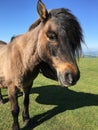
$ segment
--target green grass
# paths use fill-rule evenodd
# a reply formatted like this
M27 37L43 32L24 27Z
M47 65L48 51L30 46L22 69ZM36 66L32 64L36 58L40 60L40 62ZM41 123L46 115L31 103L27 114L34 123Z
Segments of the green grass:
M21 114L22 110L22 101L23 99L21 95L19 97L20 112L19 119L20 125L22 129L23 130L98 130L98 58L83 58L81 59L80 60L79 65L81 73L81 78L78 83L74 86L67 89L63 87L58 86L58 83L49 79L47 79L41 75L40 74L36 80L35 80L30 96L30 108L31 124L29 128L25 129L23 126L22 118ZM0 130L11 130L12 118L10 111L10 104L11 103L7 102L3 105L0 105ZM7 92L4 88L3 93L5 100L7 97Z

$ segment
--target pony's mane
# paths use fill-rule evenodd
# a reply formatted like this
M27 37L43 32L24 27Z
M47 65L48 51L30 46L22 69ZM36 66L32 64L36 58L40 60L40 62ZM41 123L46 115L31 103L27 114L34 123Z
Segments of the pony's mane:
M10 40L10 42L11 42L18 36L12 36Z
M38 19L30 26L28 31L30 31L39 25L41 21L42 20Z
M66 34L68 38L70 44L71 44L73 52L74 50L74 55L78 57L81 55L82 51L81 42L83 42L83 36L81 27L77 19L70 11L70 10L62 8L58 9L55 9L50 11L51 18L52 17L58 18L57 19L57 21L56 22L60 25L62 26L59 28L63 28L66 32Z

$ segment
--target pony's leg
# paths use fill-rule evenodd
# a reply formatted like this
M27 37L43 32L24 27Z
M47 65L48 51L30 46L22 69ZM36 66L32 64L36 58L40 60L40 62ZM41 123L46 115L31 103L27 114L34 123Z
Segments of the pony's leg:
M23 120L25 126L29 126L28 125L30 121L29 110L29 96L32 85L31 85L26 88L24 88L23 95L24 99L23 103L24 107L22 114Z
M8 93L9 99L11 103L11 110L13 119L12 130L20 130L18 119L19 111L18 101L18 97L17 96L18 92L17 88L13 86L11 88L9 85L8 89Z
M1 91L1 87L0 89L0 104L3 104L4 103Z

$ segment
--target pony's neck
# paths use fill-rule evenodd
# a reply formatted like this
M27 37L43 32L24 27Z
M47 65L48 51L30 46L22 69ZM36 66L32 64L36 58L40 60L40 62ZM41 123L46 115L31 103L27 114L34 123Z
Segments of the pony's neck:
M18 52L19 51L22 58L22 61L25 68L33 69L35 67L40 63L40 60L37 49L38 44L37 46L38 37L40 30L41 26L39 24L37 27L17 37L12 41L13 47L14 45L18 46L13 48L18 48ZM14 43L15 41L15 45Z
M40 63L40 59L37 48L38 48L38 37L40 30L41 26L40 25L38 26L32 30L27 32L24 34L24 38L26 38L26 40L25 45L26 43L25 47L24 51L25 51L27 52L27 54L24 52L25 55L26 58L27 56L27 65L29 61L29 65L33 66L31 65L35 66L39 64Z

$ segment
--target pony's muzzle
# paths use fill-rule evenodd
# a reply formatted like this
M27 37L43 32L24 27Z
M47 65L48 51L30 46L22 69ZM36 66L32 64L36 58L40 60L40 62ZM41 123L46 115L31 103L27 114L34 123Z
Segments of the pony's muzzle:
M78 80L79 80L80 76L80 72L77 73L77 75L70 72L65 72L65 79L66 83L68 86L75 85Z
M66 71L63 73L58 72L57 76L58 74L58 80L62 86L68 87L76 84L77 80L78 81L80 77L80 72L78 71L77 73L73 73L69 71Z

